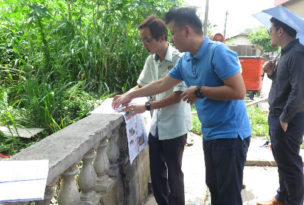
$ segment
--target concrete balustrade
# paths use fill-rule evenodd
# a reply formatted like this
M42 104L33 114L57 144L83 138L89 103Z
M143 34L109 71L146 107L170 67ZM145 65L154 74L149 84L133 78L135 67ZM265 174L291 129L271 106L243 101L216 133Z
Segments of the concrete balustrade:
M57 200L58 205L141 205L148 195L149 169L149 159L147 147L141 152L131 167L129 160L128 153L127 139L125 129L125 124L122 116L118 114L93 114L49 136L37 143L25 149L8 160L30 160L49 159L49 170L44 200L35 202L36 205L48 205ZM13 203L21 205L33 204L33 202Z

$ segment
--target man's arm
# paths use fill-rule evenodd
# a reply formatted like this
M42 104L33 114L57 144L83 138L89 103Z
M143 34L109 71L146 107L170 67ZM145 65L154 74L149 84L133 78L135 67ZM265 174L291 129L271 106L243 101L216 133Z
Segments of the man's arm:
M244 82L241 74L237 73L223 81L225 85L216 87L201 86L201 90L203 94L203 96L214 100L231 100L244 99L246 92L246 90ZM196 86L191 86L184 91L182 95L184 101L188 101L190 103L194 103L197 99L197 98L194 93L195 92Z
M139 97L152 96L154 95L165 91L168 90L176 85L181 82L181 80L177 80L167 75L165 77L159 80L153 82L147 85L142 87L143 88L135 89L131 90L120 96L114 100L113 101L112 106L113 108L117 108L121 105L126 105L133 99Z
M151 104L151 110L156 109L167 107L178 103L181 101L181 97L182 91L177 91L166 97L164 98L156 101L152 101ZM124 112L129 112L129 114L127 117L128 120L130 118L137 114L142 113L146 111L146 109L145 105L131 105L122 110Z
M288 124L294 117L298 112L303 112L303 103L299 103L304 101L304 83L303 79L304 73L304 63L303 54L295 54L291 60L290 60L288 65L290 69L288 78L289 80L289 84L291 85L291 89L286 103L284 107L283 111L279 117L281 125L284 131L286 132L288 127Z

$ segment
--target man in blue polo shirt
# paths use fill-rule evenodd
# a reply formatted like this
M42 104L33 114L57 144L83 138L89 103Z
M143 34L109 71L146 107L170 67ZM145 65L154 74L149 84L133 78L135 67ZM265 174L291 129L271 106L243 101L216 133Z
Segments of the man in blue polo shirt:
M240 71L237 54L229 49L222 43L212 41L202 33L202 24L196 13L195 9L191 8L178 8L170 10L165 16L165 19L171 31L171 41L180 52L185 52L184 56L180 59L172 70L163 78L137 90L128 92L113 102L113 107L117 107L130 101L131 99L142 96L150 96L164 91L174 86L184 80L188 88L182 94L183 99L190 103L195 103L199 118L202 124L204 154L206 170L206 182L211 193L211 201L212 205L242 205L241 193L244 167L250 139L251 131L250 125L244 101L246 90Z

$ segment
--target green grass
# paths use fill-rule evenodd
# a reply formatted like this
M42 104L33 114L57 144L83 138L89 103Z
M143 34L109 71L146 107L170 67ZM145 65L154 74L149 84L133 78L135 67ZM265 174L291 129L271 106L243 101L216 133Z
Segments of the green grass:
M46 136L48 135L48 133L44 131L43 132L29 139L26 138L14 137L2 135L4 134L0 132L0 153L1 153L8 156L12 156L17 153L21 150L25 148L34 144L42 139Z
M64 86L60 90L58 87L49 85L41 86L33 86L32 93L28 93L29 89L25 89L23 97L13 104L23 104L22 108L11 105L7 99L7 94L3 89L0 93L0 126L6 126L15 129L14 127L23 127L31 128L35 127L40 128L44 128L43 132L32 138L28 139L17 137L4 136L4 134L0 132L0 153L11 156L23 149L37 142L47 136L86 116L88 112L92 111L97 106L100 104L102 99L113 96L111 95L105 95L101 97L91 93L85 92L81 87L81 83L77 84L71 84ZM38 97L40 96L45 96L42 98Z
M191 131L192 132L198 135L202 135L201 128L201 123L196 112L196 109L194 105L191 105L192 117L192 123L193 127Z
M201 128L201 123L199 119L198 118L197 114L192 114L192 121L193 127L191 131L192 132L198 135L202 135Z
M268 114L263 112L261 109L255 106L248 106L247 109L248 114L251 125L252 131L252 136L267 136L268 138L268 132L269 128L268 123Z
M130 0L84 1L49 0L42 1L25 0L0 1L0 125L13 127L38 128L43 128L46 133L31 141L1 136L0 141L0 151L10 155L46 136L53 133L86 116L90 112L102 97L114 92L124 92L135 85L147 55L140 39L137 27L151 13L161 16L171 8L183 3L175 0L161 0L157 1L151 0Z

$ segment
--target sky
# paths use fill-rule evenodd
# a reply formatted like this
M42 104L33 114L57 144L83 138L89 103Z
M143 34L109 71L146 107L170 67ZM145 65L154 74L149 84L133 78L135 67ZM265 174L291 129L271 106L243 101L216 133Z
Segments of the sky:
M224 34L225 15L227 10L228 12L226 32L226 38L239 34L247 28L255 28L263 25L251 15L268 8L274 7L274 0L209 0L209 13L208 18L210 23L218 26L212 29L212 34L219 32ZM184 6L199 6L198 12L203 22L204 21L205 13L205 8L206 0L185 0Z

